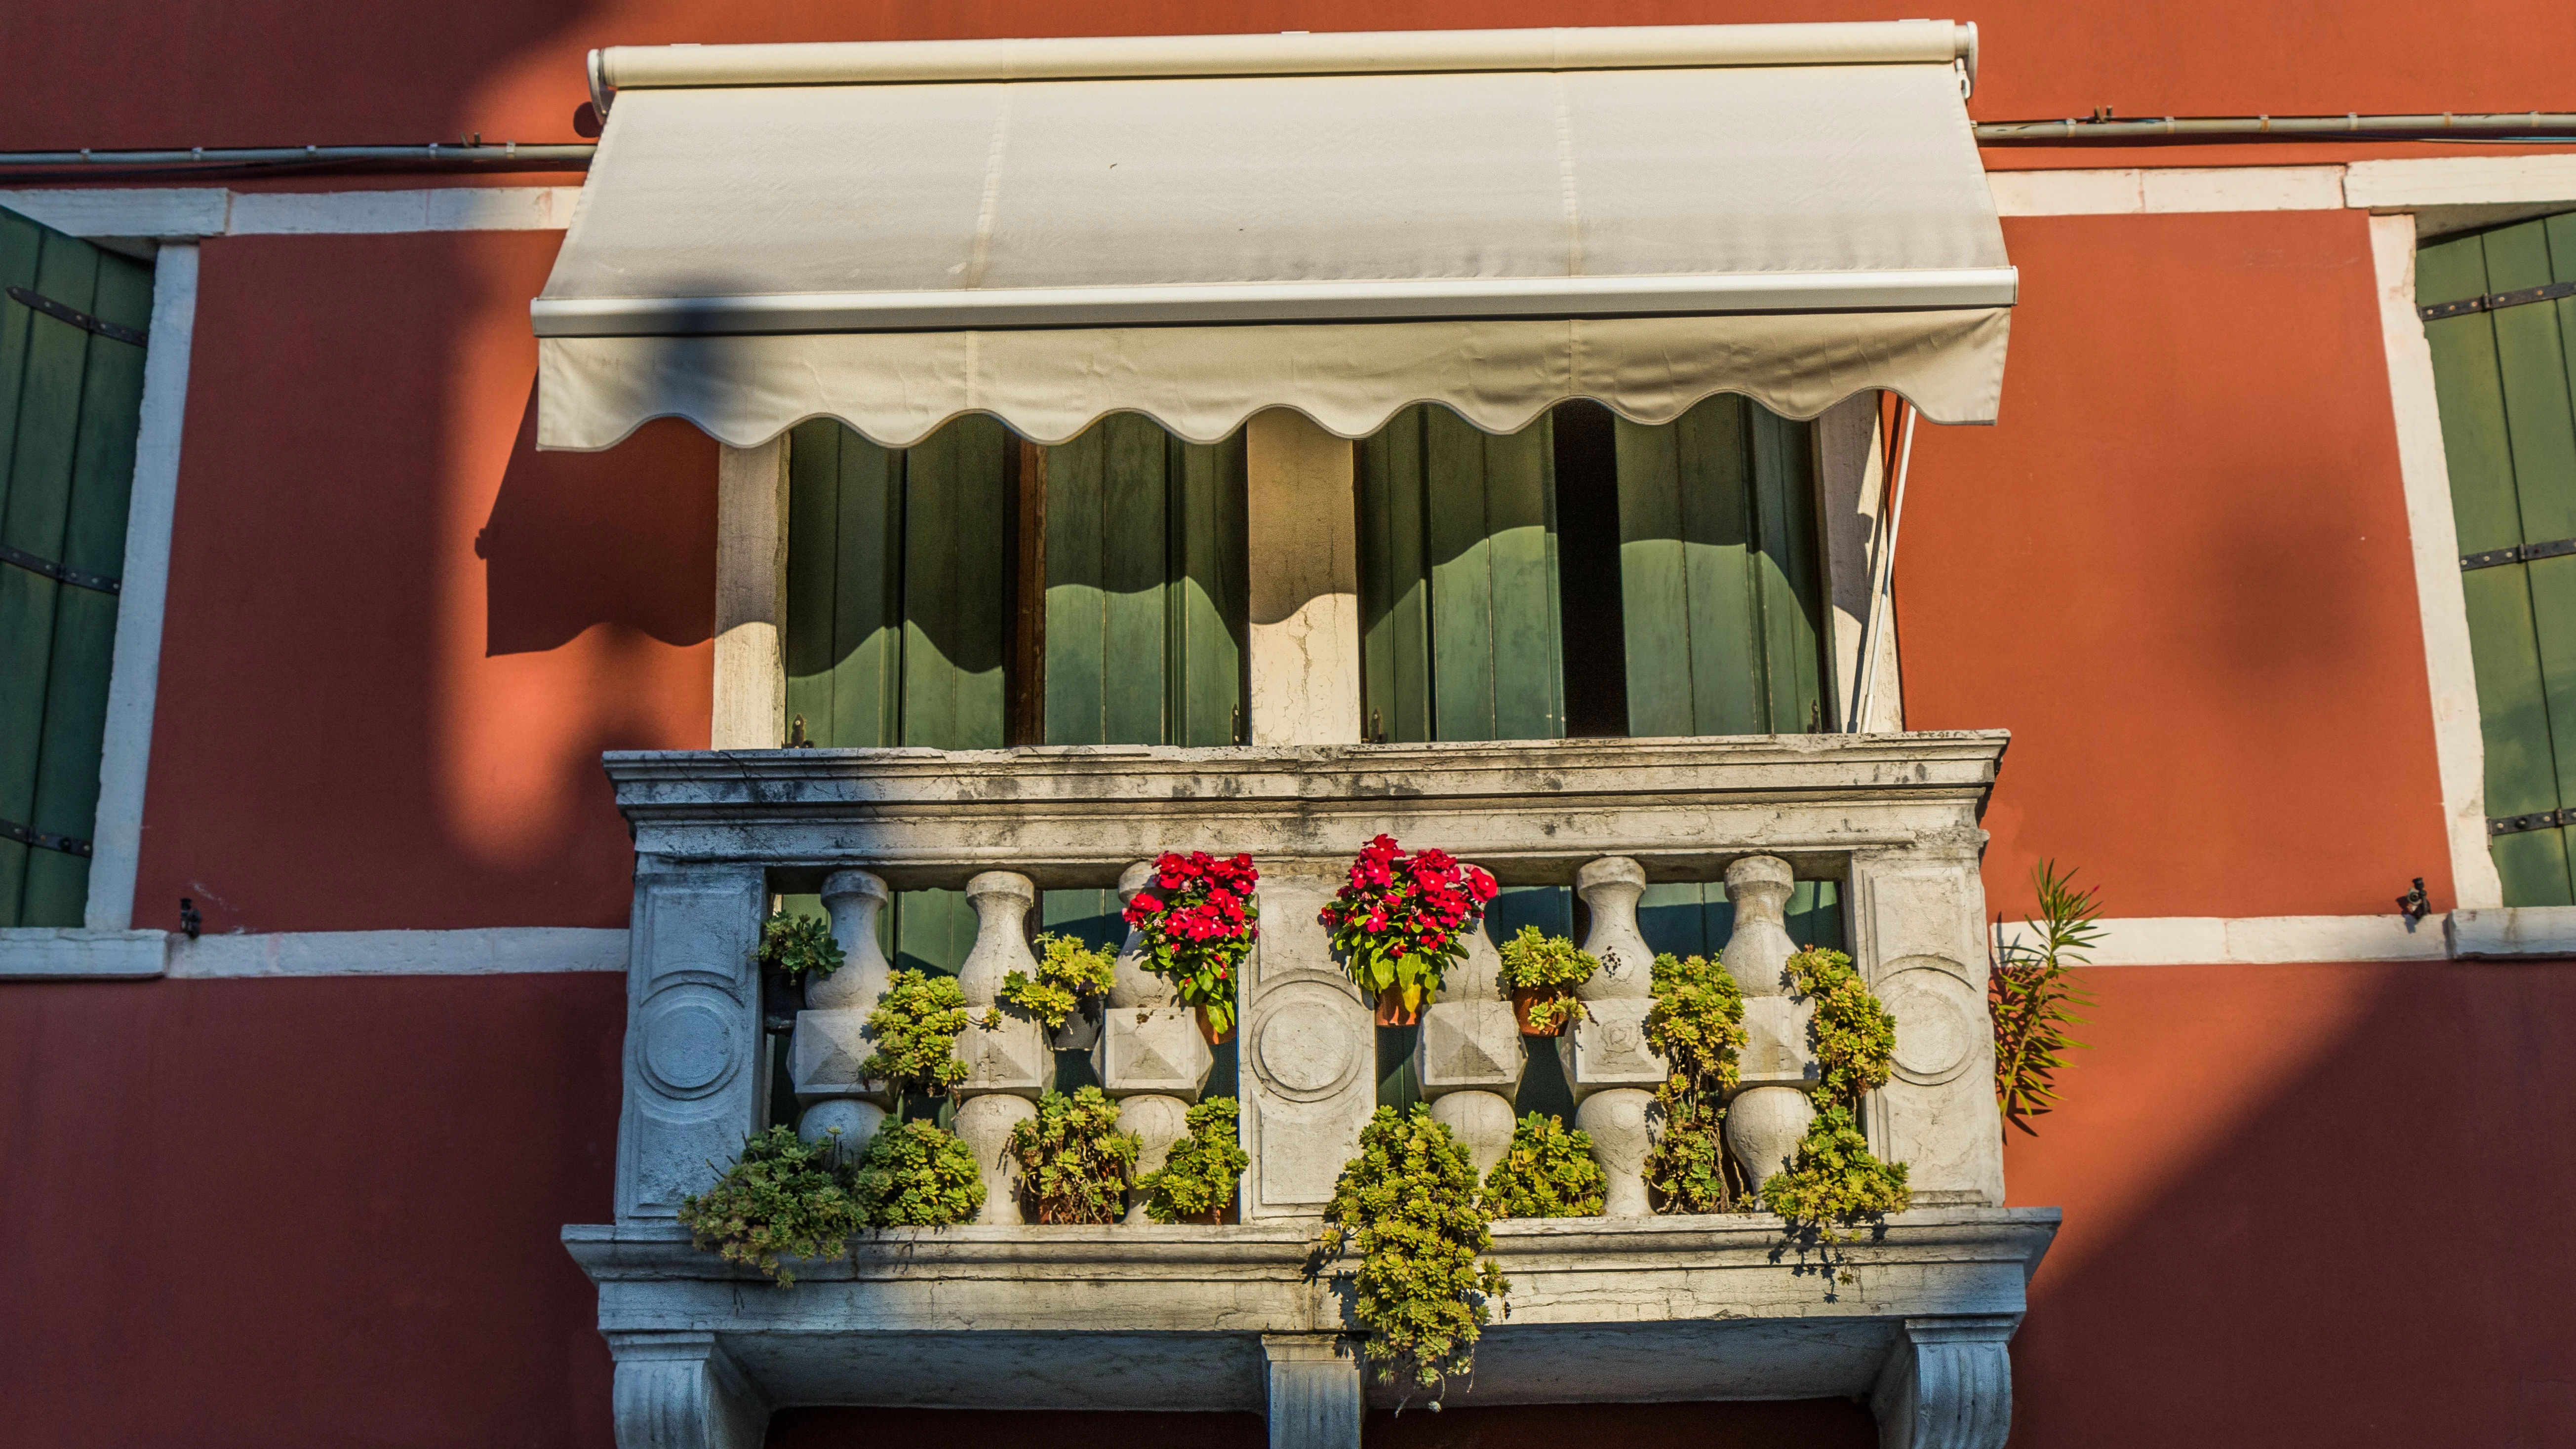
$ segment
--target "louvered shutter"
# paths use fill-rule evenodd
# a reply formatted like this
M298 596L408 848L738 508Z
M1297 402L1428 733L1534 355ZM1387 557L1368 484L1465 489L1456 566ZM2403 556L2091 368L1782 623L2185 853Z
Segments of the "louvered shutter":
M150 266L0 210L0 515L0 926L78 926L83 922L126 528L140 410L153 280Z

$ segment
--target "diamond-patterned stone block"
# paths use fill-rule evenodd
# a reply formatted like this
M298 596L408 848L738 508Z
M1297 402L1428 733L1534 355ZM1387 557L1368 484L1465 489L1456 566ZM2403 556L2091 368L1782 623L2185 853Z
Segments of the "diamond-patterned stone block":
M1784 1086L1811 1089L1819 1082L1819 1069L1810 1046L1810 1025L1813 1013L1813 1002L1783 995L1747 997L1743 1002L1746 1043L1739 1055L1739 1089L1763 1086Z
M793 1089L802 1102L835 1097L874 1097L882 1094L882 1084L862 1079L859 1073L860 1064L875 1052L875 1042L866 1029L866 1010L810 1010L799 1012L791 1039L789 1065Z
M1213 1067L1213 1054L1199 1029L1192 1009L1177 1006L1137 1007L1112 1005L1106 1008L1091 1059L1104 1092L1113 1097L1147 1094L1168 1096L1196 1102Z
M1497 998L1437 1002L1422 1011L1414 1064L1422 1095L1428 1100L1456 1091L1482 1090L1510 1097L1516 1090L1526 1066L1521 1035L1510 1003Z
M1055 1060L1049 1035L1039 1022L1003 1006L969 1007L969 1024L956 1040L956 1055L970 1070L958 1089L960 1095L1005 1094L1035 1098L1051 1088Z
M1578 1104L1595 1091L1617 1088L1653 1089L1664 1081L1669 1071L1662 1057L1648 1048L1643 1024L1654 1003L1651 997L1586 1001L1588 1019L1578 1019L1557 1041L1560 1060L1570 1090Z

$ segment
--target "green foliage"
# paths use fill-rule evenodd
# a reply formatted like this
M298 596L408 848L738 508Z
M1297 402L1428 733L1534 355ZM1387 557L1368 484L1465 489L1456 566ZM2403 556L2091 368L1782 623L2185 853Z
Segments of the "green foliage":
M969 1068L954 1056L954 1043L969 1021L963 995L955 979L908 969L893 972L888 989L866 1022L878 1046L860 1067L862 1077L891 1084L898 1094L912 1091L945 1092L965 1079Z
M1788 1169L1770 1176L1761 1189L1766 1206L1795 1223L1804 1224L1830 1244L1845 1240L1837 1225L1904 1209L1909 1201L1906 1165L1885 1163L1872 1154L1849 1109L1839 1103L1821 1106Z
M1649 1048L1664 1057L1673 1074L1700 1091L1723 1092L1738 1081L1738 1054L1746 1042L1741 990L1720 961L1696 955L1684 958L1665 952L1653 961L1649 978L1655 1003L1645 1021Z
M1724 1113L1714 1097L1682 1085L1683 1079L1673 1078L1657 1091L1654 1111L1662 1124L1644 1166L1644 1176L1657 1195L1662 1212L1693 1214L1737 1211L1739 1198L1722 1138Z
M782 911L771 915L763 924L758 961L763 970L778 971L803 981L826 978L843 963L844 953L830 933L828 922L812 916L795 915Z
M1476 1204L1477 1179L1471 1160L1445 1127L1418 1104L1408 1116L1380 1106L1360 1136L1360 1155L1346 1164L1325 1214L1326 1230L1317 1250L1321 1256L1361 1255L1354 1283L1353 1317L1369 1332L1366 1355L1384 1381L1403 1371L1414 1383L1435 1388L1472 1366L1473 1347L1489 1317L1489 1302L1508 1292L1508 1284L1494 1264L1477 1260L1492 1245L1485 1217Z
M1545 1033L1559 1031L1583 1009L1573 990L1598 972L1601 962L1565 937L1549 937L1536 926L1525 926L1500 950L1501 966L1498 985L1507 995L1512 992L1547 993L1545 999L1535 1000L1528 1009L1529 1025Z
M1746 1041L1741 990L1719 959L1663 953L1653 961L1649 977L1655 1002L1644 1023L1649 1047L1665 1058L1671 1074L1657 1090L1654 1111L1662 1123L1643 1168L1666 1213L1733 1212L1737 1197L1721 1135L1724 1113L1719 1103L1739 1079L1739 1054Z
M1561 1118L1530 1113L1518 1121L1509 1147L1484 1180L1481 1200L1489 1219L1594 1216L1604 1211L1606 1178L1593 1156L1591 1139L1586 1131L1565 1129Z
M987 1190L972 1150L953 1135L926 1121L917 1120L885 1122L856 1166L851 1192L869 1226L946 1226L970 1220L982 1206Z
M1846 953L1821 947L1809 947L1790 956L1784 974L1794 993L1813 1000L1811 1038L1820 1064L1822 1096L1855 1105L1862 1094L1883 1085L1889 1079L1895 1038L1895 1021L1864 984Z
M1087 947L1078 939L1044 932L1036 939L1040 954L1036 979L1016 970L1008 973L998 993L1001 999L1017 1005L1051 1029L1056 1030L1090 998L1105 997L1113 981L1115 953L1107 949Z
M1185 1117L1185 1135L1173 1144L1162 1167L1137 1181L1150 1219L1162 1223L1173 1223L1204 1216L1233 1202L1249 1157L1239 1143L1239 1104L1233 1097L1216 1097L1192 1106Z
M1996 1041L1996 1092L2005 1121L2035 1136L2028 1119L2050 1112L2059 1100L2053 1074L2067 1065L2064 1053L2088 1046L2072 1038L2065 1029L2086 1022L2073 1008L2092 1006L2092 997L2071 974L2101 938L2099 887L2075 890L2073 869L2059 876L2052 861L2042 861L2032 873L2042 915L2024 922L2037 937L2037 945L2017 941L2001 946L1990 975L1989 1009Z
M1049 1091L1038 1100L1036 1117L1015 1124L1006 1148L1020 1163L1024 1188L1034 1200L1037 1222L1044 1224L1109 1224L1123 1216L1125 1188L1142 1146L1139 1136L1117 1130L1118 1105L1094 1086L1082 1086L1071 1096Z
M739 1157L706 1192L684 1198L676 1218L691 1231L696 1248L716 1250L725 1261L752 1265L784 1287L794 1283L793 1273L780 1262L786 1256L825 1260L845 1255L847 1239L865 1225L865 1214L840 1165L837 1139L809 1145L783 1124L749 1137Z

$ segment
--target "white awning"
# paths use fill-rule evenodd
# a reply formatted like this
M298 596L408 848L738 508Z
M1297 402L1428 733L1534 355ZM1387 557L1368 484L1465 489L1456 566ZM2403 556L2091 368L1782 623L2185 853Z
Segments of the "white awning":
M1293 406L1342 436L1366 436L1402 405L1437 400L1491 431L1511 431L1563 399L1591 396L1640 421L1664 421L1722 390L1804 418L1863 388L1900 391L1937 422L1994 418L2015 281L1961 99L1974 33L1944 21L1865 24L610 49L595 62L614 99L587 187L533 319L542 342L540 441L549 448L602 449L653 416L685 416L727 444L751 446L810 416L835 415L885 445L908 445L961 411L988 411L1037 441L1066 440L1108 411L1142 411L1184 437L1212 442L1264 407Z

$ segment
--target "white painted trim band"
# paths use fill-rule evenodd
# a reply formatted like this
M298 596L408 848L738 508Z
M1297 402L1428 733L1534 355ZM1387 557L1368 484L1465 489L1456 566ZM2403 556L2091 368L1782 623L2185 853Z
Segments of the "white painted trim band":
M2103 942L2089 954L2089 966L2125 966L2326 963L2444 959L2449 955L2442 922L2429 918L2416 923L2394 913L2382 916L2298 916L2234 918L2105 918ZM2012 924L2002 927L1998 938L2005 943L2029 940L2026 926Z
M168 976L179 979L202 979L328 976L470 975L624 971L629 961L626 929L547 928L493 928L438 931L389 931L238 934L172 939Z
M193 242L162 245L156 253L153 300L100 763L100 780L83 922L91 930L122 931L132 923L171 553L199 274L199 249Z
M76 236L180 239L231 236L396 234L486 230L561 230L569 224L581 187L495 187L453 186L427 189L332 192L234 192L222 187L130 188L55 188L0 191L0 206Z

